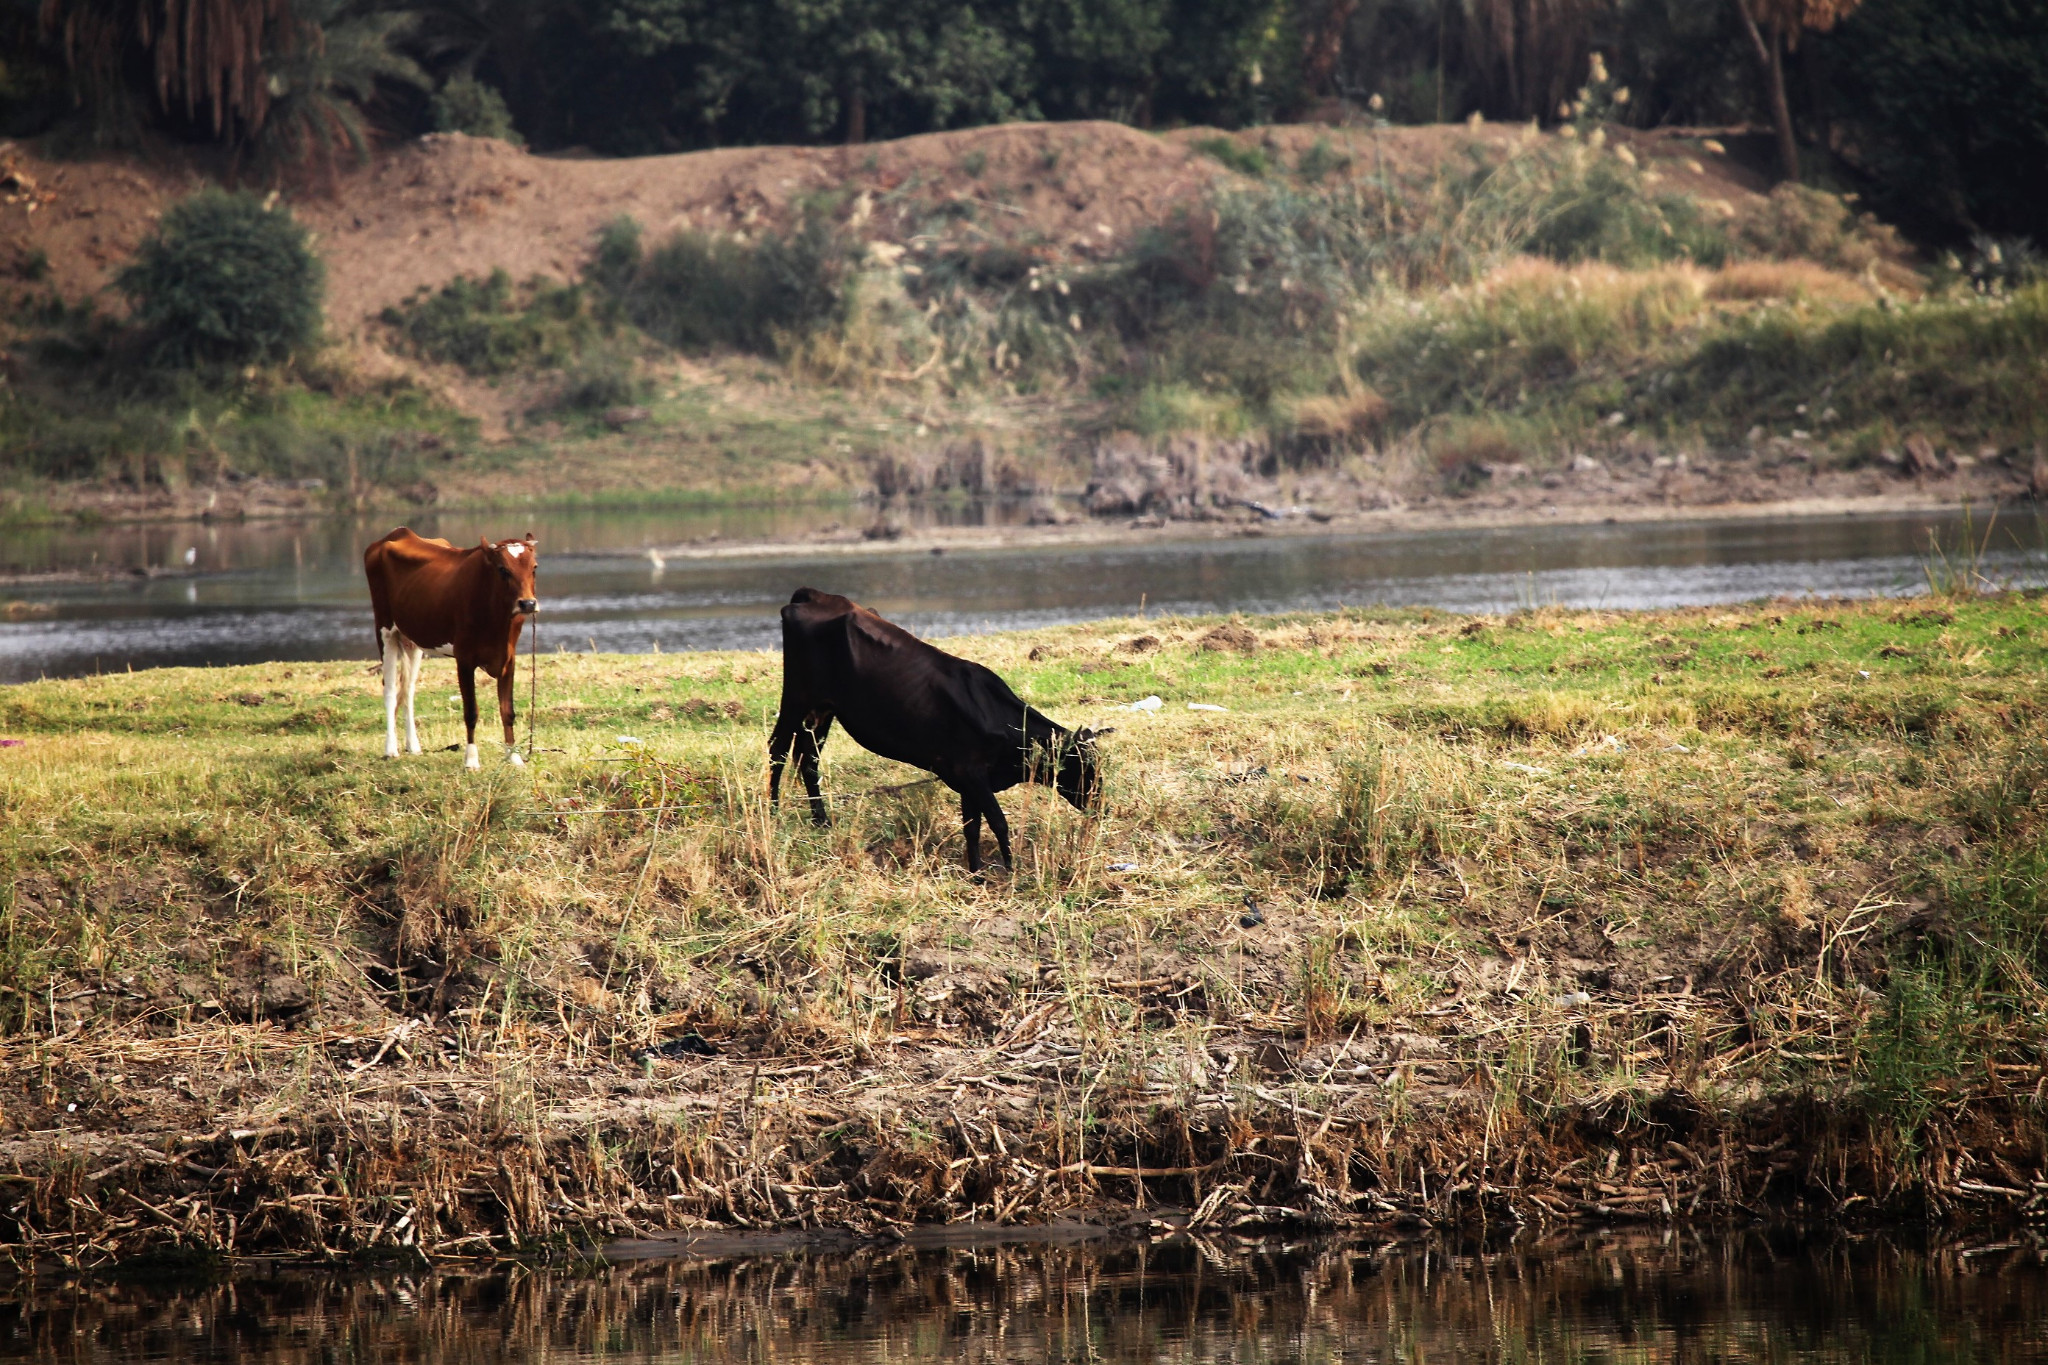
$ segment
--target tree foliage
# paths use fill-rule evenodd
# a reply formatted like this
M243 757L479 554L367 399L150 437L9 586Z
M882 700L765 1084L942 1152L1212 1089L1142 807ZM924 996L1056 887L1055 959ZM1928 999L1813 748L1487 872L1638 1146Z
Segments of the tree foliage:
M324 268L310 248L306 230L283 208L270 208L254 193L205 190L173 206L115 282L129 302L135 322L150 335L154 360L169 366L242 365L286 360L309 350L319 338Z
M1012 119L1113 119L1148 127L1285 120L1378 98L1381 116L1407 122L1485 117L1557 122L1599 53L1632 100L1605 112L1637 124L1771 123L1784 170L1867 177L1873 199L1902 211L1926 235L1960 241L1976 230L2042 235L2048 29L2036 0L970 0L0 0L0 35L22 31L22 13L39 14L42 47L0 68L0 127L51 116L45 71L68 69L74 104L233 144L244 166L330 165L373 140L447 128L621 155L769 142L861 141Z
M1810 47L1825 64L1822 96L1837 118L1851 161L1868 179L1874 203L1885 215L1927 237L1959 237L1965 232L2026 236L2048 245L2048 17L2037 0L1871 0L1852 20Z
M263 119L248 130L242 146L250 163L273 179L297 167L332 172L341 158L365 159L369 152L369 131L364 113L385 87L421 88L429 82L421 68L400 49L414 22L409 12L351 12L344 0L294 0L300 27L299 40L266 62L266 82L271 99Z
M240 123L261 125L271 101L266 65L291 51L301 33L287 0L55 0L43 0L43 28L56 36L72 69L93 84L110 85L119 80L127 52L138 47L148 56L156 97L166 110L178 110L186 119L207 121L217 135Z
M450 78L435 95L430 106L435 131L463 133L472 136L496 138L523 146L524 139L517 129L503 96L493 87L469 75L459 74Z

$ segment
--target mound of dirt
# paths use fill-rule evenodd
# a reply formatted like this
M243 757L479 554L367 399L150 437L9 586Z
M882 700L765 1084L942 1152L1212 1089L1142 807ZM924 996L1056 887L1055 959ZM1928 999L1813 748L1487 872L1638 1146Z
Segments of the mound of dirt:
M1216 652L1234 652L1246 654L1257 652L1261 645L1261 640L1257 633L1240 622L1225 622L1214 627L1199 639L1199 646L1202 650Z
M538 274L568 279L579 270L604 222L631 214L654 239L685 227L745 232L786 224L806 200L829 193L852 196L849 221L876 240L899 244L919 236L970 245L1012 244L1054 260L1100 257L1237 174L1197 147L1221 136L1291 169L1320 141L1327 156L1407 175L1451 163L1475 144L1496 144L1527 135L1521 127L1453 125L1369 130L1298 124L1227 133L1190 128L1161 136L1109 122L1001 125L851 147L759 147L610 160L534 155L499 141L439 133L402 145L294 205L328 264L328 317L335 335L360 337L365 320L423 288L502 267L519 280ZM206 183L195 164L172 155L61 163L0 143L0 163L34 193L0 195L0 273L27 279L40 250L49 281L68 299L101 291L170 204ZM1765 187L1735 162L1703 152L1686 129L1617 133L1676 190L1735 204Z

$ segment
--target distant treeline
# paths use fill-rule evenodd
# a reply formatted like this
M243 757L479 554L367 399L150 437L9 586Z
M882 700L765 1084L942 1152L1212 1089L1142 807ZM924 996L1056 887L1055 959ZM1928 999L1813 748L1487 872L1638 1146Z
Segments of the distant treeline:
M1229 126L1351 111L1409 123L1484 117L1551 122L1567 116L1599 52L1627 97L1602 113L1631 125L1751 122L1776 131L1773 165L1863 192L1870 205L1930 242L1976 235L2048 237L2048 23L2039 0L989 0L979 5L943 0L0 0L0 132L120 146L148 132L222 144L233 175L265 181L324 171L364 153L373 140L447 129L512 137L536 148L635 154L762 142L854 142L1012 119L1110 118L1149 128L1201 122Z

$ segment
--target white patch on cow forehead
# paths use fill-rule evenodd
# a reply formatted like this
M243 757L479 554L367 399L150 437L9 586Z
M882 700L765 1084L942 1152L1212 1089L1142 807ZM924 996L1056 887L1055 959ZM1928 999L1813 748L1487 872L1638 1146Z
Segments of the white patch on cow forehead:
M516 558L524 552L525 546L521 543L513 542L507 544L503 547L508 556Z

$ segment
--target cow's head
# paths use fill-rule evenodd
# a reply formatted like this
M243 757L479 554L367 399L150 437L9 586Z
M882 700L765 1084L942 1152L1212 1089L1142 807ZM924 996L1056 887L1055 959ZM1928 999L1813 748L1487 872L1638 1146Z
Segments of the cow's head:
M498 576L505 596L511 597L515 614L530 615L537 611L535 583L536 556L534 536L530 531L524 538L493 543L486 538L481 543L487 562Z
M1076 808L1085 812L1095 806L1100 794L1100 781L1095 740L1112 730L1092 730L1085 727L1062 736L1054 752L1056 764L1053 783L1060 795Z

